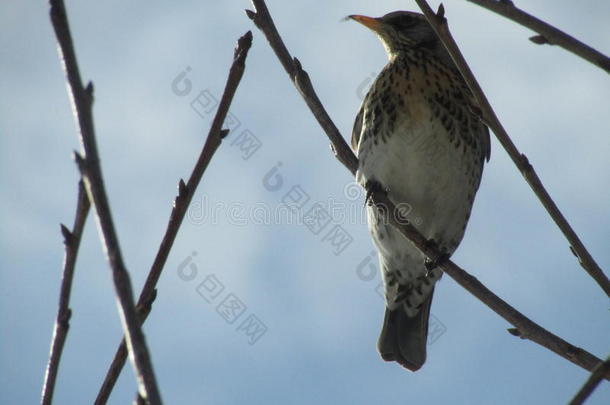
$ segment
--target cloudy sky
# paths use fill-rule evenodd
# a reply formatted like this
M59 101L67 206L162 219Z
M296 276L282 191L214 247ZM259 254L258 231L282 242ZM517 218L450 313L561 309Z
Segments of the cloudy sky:
M145 331L165 403L235 404L240 403L566 403L589 374L538 345L508 335L510 325L445 276L438 285L432 310L434 333L425 367L415 374L380 359L375 349L384 307L377 290L380 280L367 266L377 261L361 212L363 200L348 173L329 152L328 141L298 95L264 39L242 12L250 3L244 1L66 2L83 78L95 82L95 122L106 185L125 260L136 290L141 287L163 234L178 181L189 176L211 122L215 101L221 94L237 37L253 29L254 43L231 112L232 133L218 151L200 185L159 284L159 294ZM70 153L79 146L45 2L0 2L0 180L3 191L0 201L0 404L22 404L38 402L57 305L63 252L59 223L73 224L78 174ZM445 5L454 36L516 145L527 155L554 198L606 273L610 273L610 202L608 74L559 48L535 46L526 39L532 32L466 2L448 0ZM492 159L487 166L466 236L453 259L534 321L601 358L610 353L610 302L578 264L565 241L496 140L492 138ZM339 129L347 138L366 86L387 61L378 40L360 25L340 20L353 12L377 16L398 9L417 10L414 1L315 1L267 2L290 51L299 57ZM121 335L110 274L102 252L94 220L89 216L78 261L71 304L73 316L56 389L56 404L92 403ZM528 1L527 9L606 53L610 52L609 3L592 0L577 2ZM109 403L122 404L132 400L136 389L132 369L127 365ZM332 213L325 229L310 229L303 218L320 206ZM609 403L610 385L606 383L593 395L590 404ZM192 85L188 92L172 83L184 71ZM334 247L332 234L344 231L350 243ZM285 206L298 193L303 206ZM233 316L225 310L230 302L240 309ZM262 333L247 335L252 324Z

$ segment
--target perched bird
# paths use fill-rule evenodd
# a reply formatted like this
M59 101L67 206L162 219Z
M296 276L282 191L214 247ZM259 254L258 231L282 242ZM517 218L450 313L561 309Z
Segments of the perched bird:
M375 32L386 50L389 60L370 88L356 117L352 137L352 146L360 160L356 180L370 192L376 190L385 191L389 199L398 206L420 233L449 258L463 238L475 196L480 184L484 162L489 159L490 151L489 131L475 112L479 110L475 100L446 50L423 15L414 12L396 11L377 18L355 15L348 16ZM386 307L383 327L378 343L378 350L385 361L395 361L411 371L417 370L425 363L429 316L435 283L442 276L438 263L427 263L425 256L388 223L385 213L369 203L367 213L370 232L379 252L380 266L385 287Z

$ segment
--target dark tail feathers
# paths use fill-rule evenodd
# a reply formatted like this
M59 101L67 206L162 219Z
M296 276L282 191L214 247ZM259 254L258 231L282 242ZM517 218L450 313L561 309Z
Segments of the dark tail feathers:
M386 308L384 322L380 337L378 343L378 349L381 356L385 361L395 361L404 367L412 371L416 371L422 367L426 359L426 348L428 329L429 316L433 293L433 290L428 297L422 304L420 311L413 317L408 317L402 306L393 310Z

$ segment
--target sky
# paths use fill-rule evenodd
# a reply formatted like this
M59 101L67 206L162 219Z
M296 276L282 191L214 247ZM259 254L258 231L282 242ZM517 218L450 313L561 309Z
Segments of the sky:
M375 253L362 212L364 197L349 174L333 157L326 139L265 40L242 12L250 3L242 1L66 2L82 76L95 85L94 117L103 172L122 251L135 290L139 292L162 238L180 177L187 179L203 144L223 88L237 38L252 29L254 40L227 124L232 130L214 157L199 186L158 285L158 296L144 330L164 403L216 404L259 403L457 403L567 403L589 374L544 348L506 333L510 325L446 276L436 285L427 362L416 374L381 360L375 348L383 317ZM45 1L0 2L0 200L0 404L27 404L39 401L56 311L64 251L59 224L73 225L78 175L70 154L80 147ZM499 117L519 149L528 156L548 190L601 267L610 273L610 201L608 76L602 70L557 47L530 44L530 31L470 3L448 0L444 6L454 36ZM578 264L563 237L493 136L492 149L465 238L453 259L506 301L552 332L604 359L610 352L610 304L608 298ZM387 61L384 50L371 31L341 18L354 13L378 16L397 9L418 10L414 1L350 1L316 2L275 0L266 2L290 51L301 60L331 117L347 139L366 88ZM71 301L72 319L55 391L55 404L92 403L122 334L109 268L100 245L95 219L88 217L77 264ZM522 7L605 53L610 53L609 3L590 0L577 3L531 1ZM127 404L137 391L131 365L127 365L108 403ZM605 383L591 396L590 405L610 402L610 384ZM329 216L324 228L312 227L307 216L325 208ZM183 76L191 82L190 90L181 86Z

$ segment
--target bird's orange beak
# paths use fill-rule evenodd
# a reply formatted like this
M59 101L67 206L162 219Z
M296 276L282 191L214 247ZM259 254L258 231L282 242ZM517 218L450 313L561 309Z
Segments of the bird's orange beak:
M368 28L376 32L378 32L381 26L381 23L377 20L379 19L371 17L360 15L351 15L347 17L351 19L352 19L362 24Z

